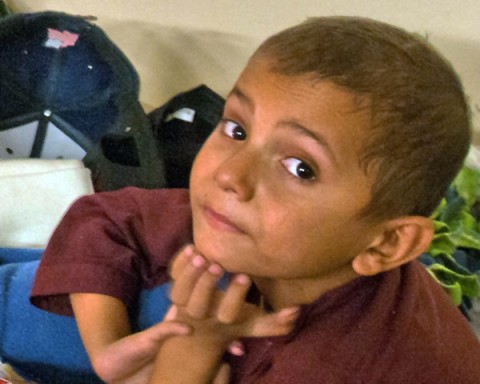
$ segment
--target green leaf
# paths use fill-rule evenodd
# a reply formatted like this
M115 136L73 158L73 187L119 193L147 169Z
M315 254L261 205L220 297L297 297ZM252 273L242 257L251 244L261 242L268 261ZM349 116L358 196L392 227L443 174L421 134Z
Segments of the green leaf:
M457 247L469 248L473 249L480 250L480 234L474 230L470 229L466 229L459 233L458 235L453 242L457 244Z
M453 185L459 195L464 199L468 206L472 206L478 198L480 190L480 171L464 166L459 173L453 182Z
M452 271L462 275L469 275L473 274L473 272L464 267L459 263L457 262L453 256L454 255L443 254L439 254L436 258L437 262L442 265L446 268Z
M427 268L434 278L445 288L452 298L457 306L460 304L464 295L471 298L477 297L480 293L480 281L478 276L474 273L466 275L452 271L452 270L440 264L434 264Z
M458 247L463 247L476 249L480 250L480 235L477 230L478 224L463 200L460 198L453 201L440 216L445 219L444 221L434 220L434 227L435 233L430 250L434 250L439 248L440 252L451 254Z
M446 208L447 204L446 198L443 198L440 203L435 210L431 216L432 221L433 220L437 220L437 218L441 215L445 208Z
M457 247L456 243L453 237L450 233L439 233L435 234L433 239L428 250L428 253L435 257L441 254L445 254L450 255L454 252Z
M435 263L426 268L449 294L454 302L459 306L464 296L474 298L480 296L480 285L479 276L458 263L453 256L456 250L460 248L480 251L480 224L473 215L473 207L478 201L480 194L480 171L464 166L451 185L448 193L431 216L433 220L435 233L431 244L427 252L435 259ZM477 257L478 253L473 252L470 257Z
M466 202L460 195L448 201L446 206L443 210L438 219L444 222L449 225L453 225L457 226L458 224L462 222L462 213L470 210Z
M462 302L463 295L462 292L461 285L457 282L445 283L440 280L436 275L434 272L429 269L427 269L435 280L438 282L447 293L450 297L456 306L459 306Z
M434 230L436 234L445 233L449 233L450 231L449 225L444 222L437 220L433 220L434 228Z

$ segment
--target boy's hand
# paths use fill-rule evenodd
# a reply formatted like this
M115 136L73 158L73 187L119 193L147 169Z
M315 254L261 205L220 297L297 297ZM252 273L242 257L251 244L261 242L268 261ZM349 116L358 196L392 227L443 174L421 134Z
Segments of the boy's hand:
M103 380L112 384L135 384L146 383L152 372L154 360L163 342L169 337L175 335L185 335L191 332L190 327L183 324L172 322L161 322L145 330L125 337L111 344L97 353L94 358L96 371Z
M105 360L105 364L108 364L110 378L106 381L110 384L143 384L147 383L152 373L154 366L154 360L162 344L168 337L176 335L186 335L190 333L190 327L184 325L179 323L169 322L168 317L162 322L157 324L146 330L128 336L114 343L103 351ZM228 384L229 367L225 365L219 369L212 384Z
M289 308L276 313L266 313L263 309L245 301L251 284L250 277L241 274L234 277L225 292L217 289L217 283L225 271L218 265L210 263L195 251L192 245L179 252L172 265L171 274L174 281L171 292L172 307L165 319L179 321L192 327L192 334L185 337L173 337L167 340L158 354L154 370L149 382L150 384L191 383L201 384L206 383L229 383L228 366L221 365L222 356L229 346L237 354L243 354L236 340L242 337L263 337L284 335L290 331L299 313L299 308Z
M284 335L290 331L299 312L297 307L288 308L276 313L267 313L261 308L245 301L248 292L251 286L251 281L248 276L241 274L234 277L225 292L220 291L216 284L225 271L218 265L208 263L192 246L188 246L180 252L172 264L171 273L174 282L171 293L171 297L177 312L173 319L192 325L195 335L204 334L209 343L217 342L221 345L227 345L234 340L241 337L263 337Z
M174 322L162 322L141 332L132 335L127 308L119 299L105 295L89 293L72 293L70 297L81 337L93 367L98 376L106 383L127 383L131 384L147 382L153 368L153 364L160 348L169 337L177 335L185 335L191 332L191 326Z

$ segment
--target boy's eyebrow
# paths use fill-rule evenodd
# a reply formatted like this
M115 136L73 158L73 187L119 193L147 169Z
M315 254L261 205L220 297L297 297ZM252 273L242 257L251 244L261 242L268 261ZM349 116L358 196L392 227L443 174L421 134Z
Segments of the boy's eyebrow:
M242 104L246 104L248 108L252 111L255 109L253 101L243 92L241 90L237 85L235 85L227 97L234 96L242 102Z
M311 130L299 123L294 120L289 120L287 121L283 121L279 124L282 126L288 127L300 133L301 134L310 138L317 142L318 144L324 148L334 163L337 163L337 159L334 152L326 139L321 135L317 132Z
M334 163L338 163L337 162L336 156L328 142L324 137L317 132L315 132L294 120L288 120L280 122L279 126L289 127L300 133L305 136L309 137L321 145L327 152L329 156L330 156ZM229 95L237 98L242 104L246 104L248 109L253 112L255 108L253 101L236 85L232 90Z

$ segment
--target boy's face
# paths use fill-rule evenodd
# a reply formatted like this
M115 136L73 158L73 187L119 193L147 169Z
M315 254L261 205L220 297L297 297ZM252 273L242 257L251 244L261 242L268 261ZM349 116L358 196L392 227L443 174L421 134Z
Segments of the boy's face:
M328 82L314 81L305 76L287 77L270 72L266 61L254 61L247 66L228 97L223 119L200 151L194 163L190 182L195 245L209 260L218 263L230 272L245 273L253 277L279 280L312 281L335 281L335 277L353 273L350 262L372 242L373 224L355 216L369 203L371 182L359 166L358 154L368 125L368 112L356 109L354 96Z

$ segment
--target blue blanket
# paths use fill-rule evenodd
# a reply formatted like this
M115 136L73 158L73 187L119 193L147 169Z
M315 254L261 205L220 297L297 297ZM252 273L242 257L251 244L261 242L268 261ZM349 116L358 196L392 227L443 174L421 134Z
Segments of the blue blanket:
M28 379L47 384L91 384L102 383L94 375L86 353L81 342L75 322L73 318L57 315L43 311L30 304L29 296L36 270L43 250L37 249L0 248L0 360L11 364L16 371ZM169 306L168 293L169 285L165 284L153 290L146 290L141 293L135 328L144 329L161 320Z

